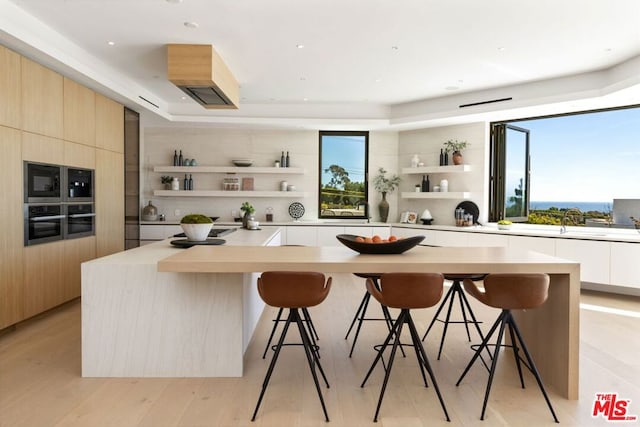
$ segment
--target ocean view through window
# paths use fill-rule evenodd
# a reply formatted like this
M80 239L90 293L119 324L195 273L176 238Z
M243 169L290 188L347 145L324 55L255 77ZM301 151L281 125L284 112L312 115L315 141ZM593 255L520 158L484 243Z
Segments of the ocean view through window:
M566 210L577 207L584 215L577 225L619 227L630 228L633 224L629 216L640 216L640 170L638 166L640 158L640 107L630 107L493 123L492 130L499 130L501 126L513 126L527 131L530 145L527 153L522 153L520 140L511 143L516 149L509 151L510 142L507 136L501 153L499 138L492 134L492 173L490 205L490 220L495 221L505 218L523 222L542 224L559 224ZM525 191L528 196L522 210L515 203L520 201L514 196ZM529 159L529 171L521 171L527 155ZM517 179L523 180L527 185L523 187Z

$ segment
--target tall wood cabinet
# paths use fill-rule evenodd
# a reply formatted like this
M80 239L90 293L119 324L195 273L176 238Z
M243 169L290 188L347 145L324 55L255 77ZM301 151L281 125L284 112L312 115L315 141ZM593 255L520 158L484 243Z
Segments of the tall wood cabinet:
M0 240L0 329L15 323L24 318L22 305L23 297L23 233L22 210L22 171L21 132L11 128L0 126L0 169L0 179L3 184L3 189L0 193L0 216L2 220L2 233Z
M0 73L0 112L0 126L5 126L18 129L21 127L21 114L22 110L21 91L21 57L16 53L0 45L0 69L5 71Z
M124 250L124 106L10 50L0 45L0 168L0 177L3 187L0 197L0 214L4 231L0 236L0 330L79 296L81 287L80 263L97 257ZM25 160L95 169L95 187L96 235L24 247L23 195L23 164Z

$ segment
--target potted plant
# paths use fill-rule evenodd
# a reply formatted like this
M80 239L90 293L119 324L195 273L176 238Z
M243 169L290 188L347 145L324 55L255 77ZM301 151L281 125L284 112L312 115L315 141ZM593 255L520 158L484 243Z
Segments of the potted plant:
M244 228L248 228L248 223L251 218L252 218L254 211L255 213L255 208L248 202L244 202L241 206L240 210L244 212L244 214L242 220L243 229Z
M205 241L213 225L213 221L210 217L200 214L190 214L183 217L180 222L181 227L189 240L194 241Z
M401 179L395 174L388 178L386 176L387 171L380 167L378 171L379 173L373 180L374 188L382 194L382 199L379 205L379 211L382 222L387 222L389 211L389 204L386 199L387 193L391 193L399 186Z
M171 176L161 176L161 183L164 184L165 189L167 190L171 190L172 180L173 182L173 177Z
M446 141L443 145L446 153L452 153L452 159L454 165L461 165L463 160L461 152L468 144L466 141L459 141L456 139Z

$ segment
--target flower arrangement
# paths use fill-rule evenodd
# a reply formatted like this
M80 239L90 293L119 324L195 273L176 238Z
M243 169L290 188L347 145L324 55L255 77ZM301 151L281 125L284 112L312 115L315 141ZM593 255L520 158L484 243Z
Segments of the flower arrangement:
M456 139L452 140L449 140L444 143L443 142L444 150L448 153L452 153L459 152L464 149L468 145L470 145L465 141L459 141Z
M374 188L378 191L382 193L391 193L399 186L401 179L395 174L388 178L384 175L388 172L381 167L380 166L378 175L374 177L373 182Z
M164 184L171 184L172 180L173 182L173 177L171 176L161 176L161 183Z

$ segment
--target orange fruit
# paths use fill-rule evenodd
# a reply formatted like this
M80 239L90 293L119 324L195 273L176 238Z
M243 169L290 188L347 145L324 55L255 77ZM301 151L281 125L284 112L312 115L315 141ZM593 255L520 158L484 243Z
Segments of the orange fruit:
M398 238L394 235L390 235L388 239L389 242L392 242L398 240Z
M381 237L379 235L375 235L372 237L372 241L375 243L378 243L382 241Z
M371 237L365 237L364 240L365 243L373 243L373 241Z
M359 236L357 236L354 240L357 242L363 242L366 240L363 237Z

